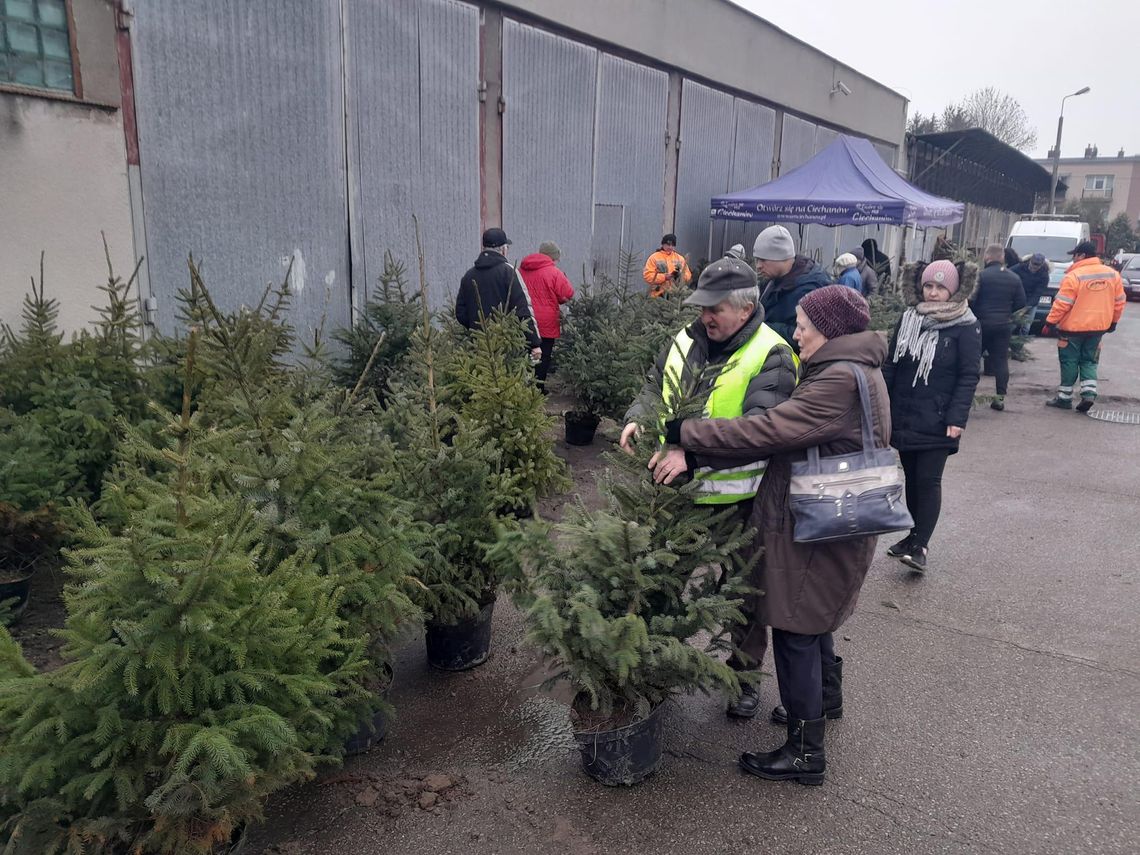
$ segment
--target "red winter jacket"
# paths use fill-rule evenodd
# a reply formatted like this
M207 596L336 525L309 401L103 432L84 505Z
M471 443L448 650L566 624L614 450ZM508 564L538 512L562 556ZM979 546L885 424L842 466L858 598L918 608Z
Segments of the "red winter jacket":
M552 259L544 254L536 253L524 257L519 266L519 272L529 294L540 337L545 338L560 338L560 321L559 306L573 298L574 290L567 277L557 267Z

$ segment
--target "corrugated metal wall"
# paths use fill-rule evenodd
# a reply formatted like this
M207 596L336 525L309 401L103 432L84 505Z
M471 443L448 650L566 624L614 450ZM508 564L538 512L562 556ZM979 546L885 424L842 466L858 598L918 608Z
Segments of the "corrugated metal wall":
M226 308L255 302L268 282L282 280L289 258L294 260L294 321L301 332L318 324L327 310L329 327L344 325L349 317L346 282L348 273L340 7L336 0L252 0L239 4L222 0L150 0L134 5L134 73L150 279L158 304L158 327L169 332L175 326L177 290L187 285L186 258L191 253L201 260L208 284ZM332 298L326 307L326 288L331 288Z
M376 285L386 249L407 265L413 285L419 285L412 214L419 217L430 300L435 307L451 302L460 276L478 255L480 238L478 10L473 6L448 0L418 0L414 3L378 3L373 0L347 0L345 24L348 62L349 165L354 198L353 236L356 295L360 305Z
M769 108L737 97L734 102L736 125L732 158L732 168L728 188L730 192L752 188L771 180L775 141L774 135L776 112ZM756 235L765 227L762 223L725 222L720 245L714 245L714 255L722 252L735 243L741 243L750 255Z
M682 87L680 140L676 203L676 233L679 241L678 248L694 263L707 257L710 231L709 204L711 196L727 192L736 130L734 97L686 79ZM722 240L723 222L713 221L713 245L718 248Z
M592 250L593 186L598 52L592 48L508 19L503 27L503 93L506 105L503 121L503 225L513 242L509 258L515 262L534 251L543 239L553 239L562 249L561 267L573 282L581 281L583 268L590 270Z
M665 145L668 74L607 54L599 57L594 186L594 271L614 276L618 258L614 247L621 247L640 256L653 251L659 244L664 216ZM613 236L614 223L624 222L624 235ZM619 218L613 206L619 206L624 217Z

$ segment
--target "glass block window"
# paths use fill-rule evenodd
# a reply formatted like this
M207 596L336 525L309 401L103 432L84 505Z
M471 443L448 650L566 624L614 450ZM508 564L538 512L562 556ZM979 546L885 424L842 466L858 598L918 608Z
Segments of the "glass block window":
M8 83L24 86L70 92L74 92L74 82L66 0L0 0L0 84Z

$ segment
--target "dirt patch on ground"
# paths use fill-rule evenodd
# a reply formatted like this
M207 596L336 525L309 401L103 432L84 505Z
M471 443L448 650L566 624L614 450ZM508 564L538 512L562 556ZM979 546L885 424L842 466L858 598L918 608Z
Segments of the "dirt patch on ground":
M54 632L63 626L66 615L62 597L64 578L63 570L56 567L40 568L32 578L28 604L20 618L9 627L10 633L20 645L27 660L40 670L53 670L63 663L60 652L63 642Z

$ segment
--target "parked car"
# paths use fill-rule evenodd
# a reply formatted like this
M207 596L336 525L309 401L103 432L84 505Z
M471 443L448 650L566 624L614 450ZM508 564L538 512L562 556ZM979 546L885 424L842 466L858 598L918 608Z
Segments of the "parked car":
M1140 300L1140 253L1129 258L1125 263L1121 271L1121 276L1123 280L1126 296L1130 300Z

